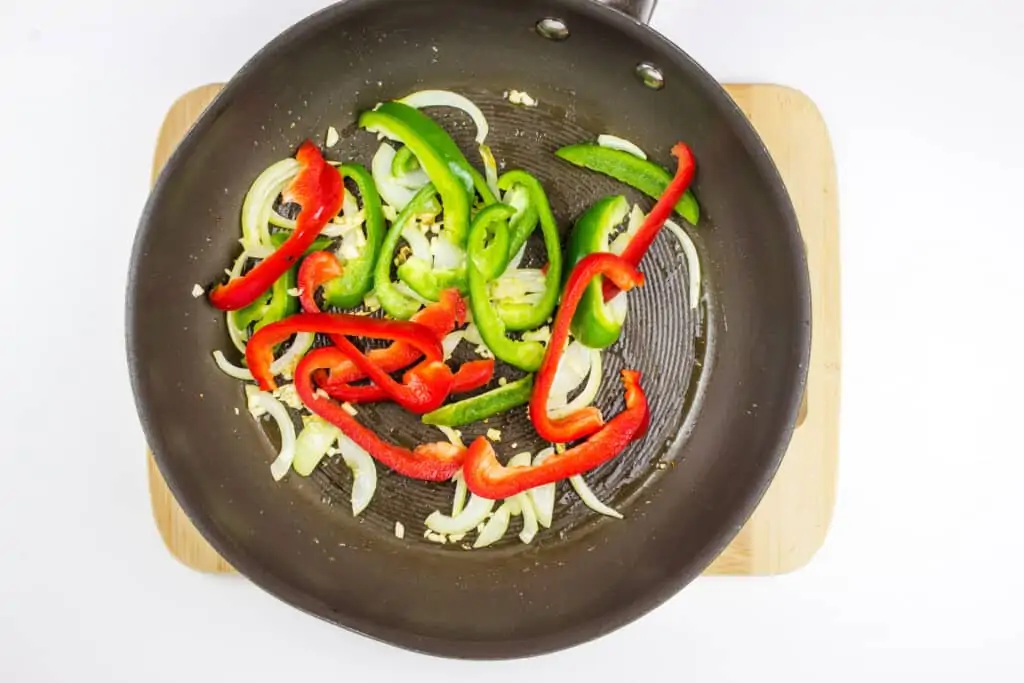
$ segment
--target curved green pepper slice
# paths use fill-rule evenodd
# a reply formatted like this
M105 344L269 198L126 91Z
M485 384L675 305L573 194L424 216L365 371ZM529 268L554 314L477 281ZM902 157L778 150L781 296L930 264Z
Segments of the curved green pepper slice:
M505 412L511 409L528 403L533 389L534 374L530 374L518 380L476 396L446 405L422 416L421 420L423 424L456 427L486 419Z
M353 308L362 304L364 296L373 288L374 268L384 235L385 221L381 200L372 177L363 166L356 164L343 164L338 169L344 178L352 178L360 192L365 220L366 243L358 257L345 261L342 275L326 283L323 289L324 300L328 305L343 309Z
M548 259L548 267L545 279L545 290L541 299L536 305L516 303L511 304L503 303L497 305L498 313L506 328L511 331L523 331L535 329L543 325L552 314L557 304L560 293L562 274L562 254L559 232L545 192L539 181L533 175L521 170L512 170L499 177L499 188L506 191L517 184L525 187L534 210L538 216L543 236ZM522 241L529 237L528 231Z
M596 202L579 218L569 238L566 251L566 263L568 272L581 260L590 254L609 251L609 232L626 217L630 205L623 195L605 197ZM599 349L608 347L619 338L625 320L615 315L604 299L602 289L602 278L598 275L588 286L578 306L572 321L571 329L575 338L587 347Z
M535 371L541 365L545 352L544 344L513 340L506 337L506 327L489 298L488 281L484 272L493 272L495 262L500 259L507 259L507 253L503 256L499 250L503 243L507 250L508 238L508 221L515 210L505 204L494 204L485 208L477 215L472 224L467 244L467 267L471 308L475 323L485 344L498 359L529 372ZM490 247L485 246L489 234L494 234Z
M592 143L581 143L560 148L554 154L560 158L579 167L598 172L611 177L630 186L655 200L663 194L673 178L672 174L660 166L651 162L624 151L608 148ZM696 199L691 190L687 189L675 208L676 212L693 225L697 225L700 215L700 209Z
M463 246L468 233L473 189L478 191L486 204L494 203L495 199L482 176L468 161L446 131L432 119L416 109L400 102L382 102L374 109L361 114L358 124L367 130L402 142L416 158L440 195L445 216L445 230L452 244Z
M512 257L518 253L535 229L540 218L532 200L530 189L522 184L513 182L505 193L503 201L517 210L510 221L510 245L509 250Z
M420 302L401 292L391 280L391 267L395 252L402 232L413 217L429 210L437 210L435 198L438 192L431 182L421 188L392 224L384 238L374 271L374 290L383 309L392 317L402 320L408 319L420 309Z
M466 268L438 269L433 269L430 264L418 258L410 258L397 269L398 278L420 296L431 301L438 301L442 291L455 287L462 294L466 294L468 290Z

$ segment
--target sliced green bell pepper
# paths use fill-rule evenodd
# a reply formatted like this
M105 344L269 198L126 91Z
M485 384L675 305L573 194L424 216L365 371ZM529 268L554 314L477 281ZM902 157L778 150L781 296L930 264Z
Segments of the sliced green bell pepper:
M419 164L415 156L410 148L406 146L401 146L396 152L391 165L391 174L395 177L400 177L414 171L419 168Z
M398 267L397 274L400 280L406 284L421 297L431 301L438 301L442 291L451 288L457 288L461 294L466 294L468 290L467 276L465 267L446 269L433 269L430 264L419 258L412 257Z
M447 405L422 416L423 424L453 427L461 426L492 417L529 402L533 386L533 373L520 379L482 394Z
M539 218L537 210L532 201L530 189L521 183L513 183L506 192L503 201L514 208L516 212L510 221L510 253L513 257L519 252L537 226Z
M556 156L577 166L607 175L634 188L656 201L665 191L672 180L672 174L660 166L651 162L624 151L608 148L592 143L581 143L560 148L555 152ZM696 226L700 216L699 205L692 191L688 189L675 207L676 212L691 224Z
M581 260L590 254L609 251L609 232L626 217L630 205L623 195L604 197L591 206L578 220L569 238L566 251L566 270L570 271ZM608 347L619 338L624 320L618 318L604 300L602 288L602 279L599 275L588 286L573 317L571 329L575 338L587 347L599 349Z
M506 326L489 298L488 280L484 273L495 271L494 263L500 260L507 260L508 230L508 221L515 210L505 204L492 204L481 211L473 221L467 244L467 267L471 308L474 321L485 344L498 359L529 372L535 371L542 363L545 351L544 344L513 340L506 337ZM490 247L484 246L490 233L494 235ZM503 243L507 249L503 256L499 250Z
M475 186L486 204L494 203L495 199L482 176L468 161L446 131L429 117L414 108L399 102L390 101L379 104L375 109L364 112L359 119L359 125L367 130L402 142L416 158L440 194L445 217L445 230L452 244L463 246L469 230L471 209L473 202L472 192Z
M543 325L552 314L557 304L560 293L562 274L562 254L559 232L545 192L539 181L533 176L523 170L512 170L499 177L499 188L506 191L516 185L524 187L529 194L531 204L539 219L548 259L548 268L545 280L545 290L541 299L536 305L521 303L502 303L497 305L497 311L505 327L511 331L523 331L535 329ZM530 235L527 231L523 240ZM510 243L510 251L514 245Z
M401 292L391 280L391 267L396 249L403 230L414 217L428 211L438 211L435 198L438 192L431 182L418 191L394 221L384 238L374 270L374 290L383 309L392 317L403 320L408 319L420 309L420 302Z
M365 220L366 243L358 257L345 261L342 275L326 283L323 289L324 300L328 305L343 309L354 308L362 304L365 295L373 288L374 268L384 235L386 225L381 200L371 175L363 166L356 164L343 164L338 168L343 177L353 179L360 192Z

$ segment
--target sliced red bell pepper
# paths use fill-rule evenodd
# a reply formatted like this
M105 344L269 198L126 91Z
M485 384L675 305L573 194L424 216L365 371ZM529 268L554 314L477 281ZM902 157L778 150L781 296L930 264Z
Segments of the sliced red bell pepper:
M325 251L317 251L304 258L298 272L298 285L300 292L299 298L304 312L311 313L320 312L315 296L320 287L343 274L343 269L335 254Z
M441 292L440 300L427 306L415 314L409 321L428 327L440 341L457 326L465 323L466 303L455 288ZM414 346L401 342L396 342L386 348L372 350L366 355L377 367L388 373L398 371L411 365L422 357L422 353ZM344 358L337 366L322 370L316 378L317 384L327 389L332 387L348 385L367 376L353 363Z
M284 201L300 203L301 207L294 231L284 244L244 275L217 286L211 291L209 299L212 305L221 310L238 310L250 304L263 294L290 268L297 262L315 240L325 225L340 211L344 195L344 185L338 172L326 162L316 146L307 140L299 148L295 156L302 166L299 173L283 193Z
M295 374L295 385L299 397L310 410L333 424L382 464L405 476L428 481L447 481L458 471L465 456L465 448L446 442L423 444L411 451L383 441L372 431L361 424L341 406L317 389L313 380L314 374L323 369L332 367L341 361L339 348L325 347L310 352L298 364Z
M450 394L457 394L467 392L481 387L487 384L493 376L495 362L492 358L464 363L454 374ZM333 398L354 403L366 403L390 400L390 395L375 384L361 385L357 386L336 383L329 386L323 385L324 390ZM407 372L403 380L407 385L411 382L413 370Z
M666 220L670 217L694 178L696 163L691 151L685 143L679 142L671 149L678 162L676 174L640 227L622 252L621 257L634 267L638 267ZM605 301L609 301L619 293L620 289L613 283L605 279L603 283L603 293Z
M443 365L443 352L440 342L432 331L423 325L409 321L394 321L342 313L300 313L262 328L251 337L246 346L246 363L262 390L271 391L277 387L270 369L274 359L274 350L277 345L299 331L342 336L341 340L351 345L343 335L351 335L404 342L414 348L419 355ZM381 374L393 382L386 372L361 353L354 349L360 360L350 358L362 372L376 381Z
M599 410L592 406L581 409L561 418L553 419L549 416L547 408L550 392L559 363L567 343L572 321L580 301L594 277L603 276L625 292L644 283L644 276L621 257L605 252L587 255L577 263L570 274L565 287L542 364L536 375L530 403L530 417L537 432L543 439L555 443L564 443L585 437L601 428L604 422Z
M463 475L468 489L476 495L493 500L504 499L533 488L556 482L592 470L618 455L633 441L642 437L646 431L650 420L648 403L640 385L640 373L634 370L623 370L622 379L625 389L625 410L617 415L586 441L561 453L556 453L538 465L507 467L499 462L491 445L485 437L480 437L470 445L463 467Z

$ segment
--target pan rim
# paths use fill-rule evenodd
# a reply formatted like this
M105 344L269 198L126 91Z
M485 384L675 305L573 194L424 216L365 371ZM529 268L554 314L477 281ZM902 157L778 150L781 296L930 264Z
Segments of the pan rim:
M639 619L689 585L728 544L759 504L776 473L793 435L807 376L811 345L811 295L807 258L794 207L776 165L753 126L721 85L682 49L650 26L592 0L551 0L575 12L584 13L670 57L673 66L689 73L699 85L698 90L727 122L770 190L771 203L785 227L778 238L785 239L796 271L795 289L791 294L803 314L804 330L793 356L800 362L784 412L788 419L777 428L778 438L744 503L722 517L720 533L691 558L687 569L654 584L631 602L575 622L571 627L513 640L464 641L399 630L381 623L337 612L314 595L296 588L275 572L264 567L226 534L220 534L204 512L190 504L167 456L151 441L159 418L144 405L141 378L143 360L136 351L135 334L139 312L131 295L141 275L138 267L158 198L181 162L198 144L203 134L230 105L251 74L300 35L337 20L337 16L393 0L343 0L311 14L283 31L252 56L226 84L177 146L153 184L139 222L131 252L126 293L126 346L131 384L140 421L155 460L170 489L192 523L226 561L259 588L303 612L369 638L423 654L458 659L495 660L531 657L563 650L603 637Z

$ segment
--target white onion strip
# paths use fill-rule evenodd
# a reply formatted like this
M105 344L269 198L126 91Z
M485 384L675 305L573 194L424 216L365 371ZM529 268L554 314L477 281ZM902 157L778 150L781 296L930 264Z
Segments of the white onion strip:
M371 502L377 486L377 473L374 461L367 451L353 441L343 433L339 433L338 440L338 447L343 459L353 475L353 483L351 499L353 516L358 516Z
M429 270L432 262L431 247L430 242L421 230L414 225L410 224L405 227L401 234L402 238L407 242L412 252L412 256L420 259L425 262Z
M578 387L584 381L591 369L592 359L591 350L578 341L572 341L566 348L558 364L549 394L548 411L564 407L568 402L568 395Z
M432 531L447 535L454 535L466 533L475 528L484 521L493 508L495 501L474 495L470 496L469 500L464 509L454 516L448 516L439 511L432 512L425 520L425 526Z
M287 351L274 361L271 365L270 371L274 376L281 375L290 375L301 358L309 349L313 344L315 337L314 333L304 332L299 332L294 337Z
M460 109L472 118L477 130L475 141L478 145L483 144L489 132L489 127L486 119L477 105L463 95L445 90L423 90L412 93L398 101L417 109L434 106L442 106Z
M465 508L468 492L468 488L461 470L452 477L456 484L451 516L454 517L458 516Z
M555 501L556 489L556 483L551 483L531 489L527 492L531 499L539 524L545 528L550 528L552 521ZM542 463L554 453L554 448L549 447L540 451L533 459L533 465L538 465Z
M270 244L269 226L273 203L289 183L299 172L301 165L295 158L287 158L274 163L259 175L247 193L243 202L241 217L241 224L244 244L246 248L262 244Z
M549 409L549 416L554 419L562 418L592 404L597 396L603 377L602 356L600 351L596 349L590 349L591 361L587 382L582 391L573 399L561 408Z
M682 248L687 261L689 280L689 298L690 308L694 309L698 306L700 298L701 274L699 255L694 244L688 234L677 224L670 220L666 220L665 225L677 238Z
M446 336L442 341L444 360L448 361L465 336L463 331L454 331Z
M612 135L606 134L598 135L597 141L598 145L607 148L626 152L642 159L648 159L647 154L638 146L634 143L626 139Z
M229 362L221 350L215 350L213 353L214 360L219 369L229 376L233 378L245 381L253 381L254 377L248 368L235 365Z
M371 162L371 172L378 191L385 202L400 211L408 204L415 195L418 190L403 186L392 174L392 164L396 151L386 142L381 144Z
M291 467L295 457L296 447L296 435L294 425L288 412L284 405L267 392L260 391L251 385L246 385L246 391L248 398L248 410L257 419L268 413L277 424L281 438L281 447L278 455L270 466L271 473L275 481L280 481L287 473Z
M341 434L341 430L316 415L303 418L303 428L297 437L295 458L291 466L297 474L304 477L310 476L320 462L327 454Z
M511 511L508 503L506 500L490 518L483 527L473 545L473 548L480 548L488 546L500 540L505 534L508 528L511 517Z
M575 475L569 479L570 483L585 505L592 510L597 513L618 519L623 519L623 515L613 508L608 506L599 500L583 479L582 475Z
M497 163L488 145L480 144L479 147L480 154L484 165L486 182L492 193L498 196L500 192L498 185L498 178Z

